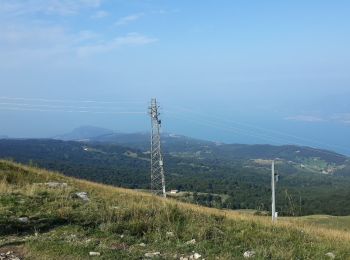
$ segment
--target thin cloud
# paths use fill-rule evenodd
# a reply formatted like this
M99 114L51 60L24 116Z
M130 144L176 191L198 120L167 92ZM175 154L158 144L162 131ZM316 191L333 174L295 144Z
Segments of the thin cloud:
M315 123L324 122L328 122L346 124L350 124L350 113L338 113L336 114L326 115L322 117L320 117L309 115L302 115L292 116L284 118L286 120L304 122Z
M94 14L90 17L92 18L95 19L102 19L110 15L109 14L108 12L103 10L100 10L98 11Z
M350 113L340 113L338 114L334 114L331 118L333 121L346 124L350 124Z
M123 36L117 37L110 41L105 42L97 44L90 45L79 47L77 51L78 55L82 57L96 54L109 52L124 46L137 46L149 44L157 41L157 39L155 38L150 37L134 33L132 33L125 36Z
M285 120L294 121L305 122L316 123L328 121L325 119L320 117L308 115L298 115L296 116L286 117Z
M96 54L110 52L122 47L133 46L140 46L150 44L157 41L157 38L151 37L136 33L132 33L115 37L107 40L106 36L90 30L73 31L68 28L46 24L25 24L21 23L9 24L0 24L0 30L2 34L0 38L0 68L7 68L11 67L25 66L34 62L45 62L50 61L51 65L53 60L55 64L59 64L66 62L71 62L76 57L88 57Z
M166 14L177 13L181 11L178 9L167 10L165 9L157 9L159 10L155 10L151 11L151 14L157 14L162 15Z
M7 16L22 16L24 15L40 13L48 15L70 15L78 13L81 9L90 8L98 8L102 4L102 0L77 0L73 1L69 0L59 0L61 1L53 0L30 0L26 1L18 0L2 0L0 3L0 13Z
M123 26L133 22L140 19L144 14L142 13L138 13L140 14L134 14L123 17L118 20L115 24L117 26Z
M108 10L101 9L102 0L28 0L24 1L20 0L0 0L0 16L11 18L0 20L0 29L1 33L0 42L0 68L10 68L21 67L40 62L40 63L49 62L54 65L67 63L72 64L77 60L76 57L84 57L100 53L110 52L122 47L131 46L140 46L153 43L158 39L137 33L132 33L124 35L106 35L102 32L98 31L93 31L89 27L81 29L66 24L52 23L52 19L56 19L56 17L44 17L42 20L40 15L70 15L77 14L87 9L93 9L83 13L88 18L101 19L109 15ZM120 18L118 24L127 24L141 18L144 14L140 13ZM40 17L40 20L32 19L35 17Z
M41 61L53 60L58 61L74 57L87 57L96 54L110 52L122 47L133 46L140 46L150 44L157 41L158 39L140 34L132 33L116 37L110 40L105 40L103 36L92 31L86 30L75 32L71 32L62 27L57 26L33 27L12 25L7 27L0 27L3 34L0 40L0 67L5 67L21 65L40 60Z
M58 26L33 26L14 24L12 25L0 25L0 30L3 34L0 38L0 67L15 67L33 63L52 61L58 62L67 58L71 58L77 55L77 47L99 41L101 36L92 31L84 30L76 32L72 32L64 27Z

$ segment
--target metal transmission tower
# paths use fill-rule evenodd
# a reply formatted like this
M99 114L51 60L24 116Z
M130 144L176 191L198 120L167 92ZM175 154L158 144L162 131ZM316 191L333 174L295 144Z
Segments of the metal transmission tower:
M161 125L161 121L159 118L160 113L158 112L159 107L155 98L151 100L151 105L149 108L149 113L151 117L152 130L151 135L151 188L154 193L161 196L166 197L165 183L165 179L163 163L163 159L161 151L160 129Z

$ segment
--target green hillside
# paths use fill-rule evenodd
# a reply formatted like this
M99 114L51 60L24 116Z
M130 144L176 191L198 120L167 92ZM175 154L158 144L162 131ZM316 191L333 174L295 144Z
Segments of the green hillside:
M169 151L164 153L167 185L168 190L177 189L187 194L196 196L185 196L186 201L212 207L232 209L253 209L263 211L269 211L271 194L270 184L271 178L270 162L267 158L277 151L286 156L293 156L297 147L271 147L267 148L242 145L235 154L241 154L241 159L229 159L231 152L224 152L216 151L207 154L204 149L201 153L196 153L196 140L177 137L172 137L173 145L166 139ZM124 146L106 143L91 143L55 140L49 139L29 139L27 140L0 140L0 158L5 159L10 158L17 162L38 166L47 169L61 172L66 175L101 183L121 187L135 189L149 189L149 154L141 150ZM314 149L310 155L304 154L301 147L298 160L303 162L304 168L298 162L283 160L276 161L276 170L281 177L277 187L277 210L281 215L290 216L317 214L340 215L350 215L350 206L348 202L350 194L350 179L349 168L335 163L329 164L321 158L314 158L320 151ZM342 175L337 172L324 174L323 168L331 170L339 167L342 171ZM189 142L187 149L185 142Z
M350 239L348 232L290 219L282 219L275 225L271 225L269 218L207 208L179 202L169 199L165 200L146 193L141 193L130 190L117 188L75 179L36 168L28 167L6 161L0 161L0 253L12 251L12 255L27 259L141 259L153 256L159 259L179 259L183 257L203 259L243 259L243 254L248 251L254 252L254 259L329 259L326 253L333 253L337 259L350 259L349 243ZM81 194L77 196L77 192L86 192L87 199ZM93 252L100 254L99 256L88 256Z

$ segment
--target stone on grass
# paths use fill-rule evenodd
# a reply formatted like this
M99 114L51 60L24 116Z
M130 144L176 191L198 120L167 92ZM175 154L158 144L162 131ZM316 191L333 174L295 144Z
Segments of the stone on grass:
M66 240L72 242L76 240L77 239L77 235L75 234L71 234L66 236Z
M100 256L101 255L100 252L89 252L89 255L92 256Z
M29 221L28 217L21 217L17 219L18 221L19 222L24 223L28 223Z
M150 252L152 253L147 253L146 252L145 257L150 258L156 257L160 256L160 252Z
M109 249L114 250L127 250L129 247L129 245L125 243L113 243L109 248Z
M69 185L67 183L53 182L46 182L48 183L44 183L50 188L65 188Z
M166 237L170 237L168 238L173 237L174 237L174 233L172 232L166 232Z
M253 258L255 255L255 251L248 251L244 252L243 256L245 257L243 258Z
M88 196L86 192L78 192L74 194L76 195L76 196L84 201L90 201L90 198L89 200Z
M335 257L336 257L334 253L330 252L329 252L325 254L325 256L331 259L335 259Z
M196 240L194 239L191 240L186 242L185 244L188 245L192 245L196 244Z
M186 257L181 257L180 260L187 260L200 259L202 256L200 254L192 252L195 253L189 256L190 257L184 256Z
M9 251L5 253L0 253L0 260L20 260L20 258L16 256L14 252L13 251Z
M146 244L144 243L140 243L139 246L144 247L146 247Z

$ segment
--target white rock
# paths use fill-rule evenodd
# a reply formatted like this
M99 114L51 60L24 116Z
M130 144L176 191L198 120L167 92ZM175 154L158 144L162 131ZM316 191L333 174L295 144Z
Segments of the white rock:
M335 257L336 257L334 253L330 252L329 252L324 255L331 259L335 259Z
M89 201L90 199L89 200L88 196L86 192L78 192L76 193L75 194L75 195L84 201Z
M244 258L253 258L255 255L255 251L247 251L243 254Z
M139 246L144 247L146 247L146 244L144 243L140 243Z
M201 255L197 253L196 252L193 256L194 259L200 259L201 257Z
M147 253L146 252L145 257L150 258L151 258L155 257L160 256L160 252L154 252L152 253Z
M71 234L67 236L67 240L69 241L73 241L76 240L77 236L76 234Z
M100 256L101 255L100 252L89 252L89 255L92 256Z
M174 233L172 232L166 232L166 237L174 237Z
M196 240L194 239L191 240L186 242L185 244L188 245L192 245L196 244Z
M64 188L68 186L67 183L52 182L49 182L45 183L48 187L53 188Z
M28 217L21 217L17 219L19 222L24 223L28 223L29 221Z
M188 257L180 257L180 260L189 260Z

